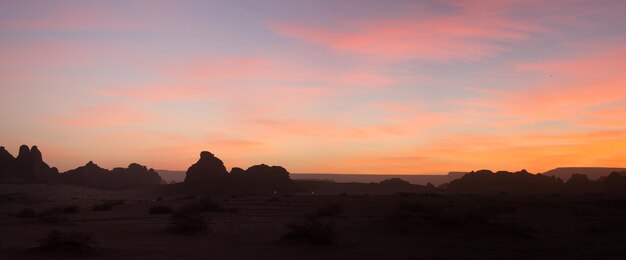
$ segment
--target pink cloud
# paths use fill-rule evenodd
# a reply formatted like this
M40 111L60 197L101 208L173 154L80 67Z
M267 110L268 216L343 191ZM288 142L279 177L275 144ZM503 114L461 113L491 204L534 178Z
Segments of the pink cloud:
M209 87L195 86L162 86L157 85L153 86L149 86L137 88L115 89L103 89L97 90L97 94L121 97L126 97L146 101L158 101L179 100L198 99L207 97L211 92Z
M545 30L529 22L519 22L508 18L501 12L478 13L464 5L457 5L460 9L457 13L442 15L436 15L432 13L425 15L413 15L409 18L375 19L346 18L333 28L292 23L274 23L268 26L280 35L313 44L324 46L337 51L352 54L359 54L393 60L430 60L437 61L460 60L472 60L494 55L504 49L498 42L506 42L527 40L532 33L539 32Z
M466 104L473 107L495 111L502 117L509 118L508 124L524 124L546 120L561 120L570 122L581 123L581 119L587 120L583 125L590 126L589 118L593 111L622 102L626 102L626 80L623 76L626 71L626 48L621 47L606 48L602 51L572 57L534 63L516 63L512 66L517 72L530 77L528 73L541 76L540 80L525 87L511 90L492 90L483 92L483 97L473 100L465 100ZM607 118L601 119L606 122Z
M52 122L56 124L66 126L90 128L123 126L149 122L152 117L134 107L126 105L100 105L96 106L82 107L71 111L64 115L53 119Z

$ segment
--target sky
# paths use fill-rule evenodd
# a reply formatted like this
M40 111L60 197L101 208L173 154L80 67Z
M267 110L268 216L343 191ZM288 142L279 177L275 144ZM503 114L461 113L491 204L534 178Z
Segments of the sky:
M280 165L295 173L356 173L401 174L441 173L484 169L541 172L560 166L626 166L626 1L533 0L437 1L258 1L0 1L0 144L16 156L20 144L37 145L43 153L45 161L63 171L75 168L91 160L107 169L135 162L157 169L185 170L198 159L200 151L209 150L231 167L246 167L262 163Z

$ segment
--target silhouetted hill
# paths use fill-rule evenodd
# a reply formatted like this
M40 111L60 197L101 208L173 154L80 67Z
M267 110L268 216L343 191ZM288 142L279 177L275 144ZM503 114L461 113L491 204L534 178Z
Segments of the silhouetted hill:
M449 184L441 186L449 191L458 192L483 193L496 193L500 192L521 193L548 193L557 192L562 189L563 181L555 177L538 174L531 174L524 170L515 173L503 171L494 173L488 170L482 170L475 172L471 172L456 180L452 181Z
M43 161L43 157L37 146L30 148L26 145L22 145L19 150L18 157L13 157L4 147L0 147L0 179L5 182L40 183L60 183L103 188L131 188L159 184L162 182L161 178L155 170L134 163L129 165L128 168L116 168L110 171L102 168L90 161L85 165L61 174L60 175L56 168L50 166Z
M483 170L475 172L471 172L465 175L461 178L439 187L450 192L476 193L497 193L501 192L510 193L524 193L528 194L535 193L601 193L622 194L626 193L626 171L620 172L612 172L606 177L602 177L597 180L590 180L586 175L580 174L573 174L566 183L554 176L548 176L541 174L531 174L524 170L517 172L510 172L502 171L494 173L488 170Z
M391 178L399 178L407 181L413 184L424 185L431 183L437 186L444 184L461 177L468 172L449 172L451 173L438 175L432 174L399 175L387 174L334 174L312 173L294 173L290 175L293 180L305 180L334 182L345 183L350 183L355 182L364 183L379 182Z
M598 167L560 167L548 171L543 173L543 175L554 176L559 178L565 181L569 180L572 175L576 174L580 174L587 175L588 178L592 180L597 180L601 177L607 177L610 173L615 172L626 171L626 168L620 168Z
M185 181L185 185L197 191L201 191L209 193L266 193L289 192L295 190L295 186L289 177L289 173L285 168L278 166L269 166L264 164L252 166L244 171L243 169L236 167L232 169L231 173L227 172L223 162L211 153L203 150L200 155L200 159L187 170Z
M621 171L623 172L613 172L606 177L607 178L602 178L598 180L599 184L603 189L605 192L614 193L625 194L626 192L626 171Z
M51 182L59 174L57 169L48 165L48 164L43 161L43 157L37 146L33 146L30 148L23 144L20 148L18 156L14 158L3 146L0 150L0 169L2 172L0 175L4 180L30 182L34 183L47 182Z
M202 151L200 155L200 159L196 163L189 167L186 173L185 183L205 183L211 181L215 181L216 178L225 178L228 174L223 162L219 158L215 157L212 153L206 151Z
M73 170L70 170L60 175L59 182L61 183L111 189L119 189L141 187L160 184L162 180L156 171L135 163L130 164L127 168L115 168L110 171L100 167L91 161L84 166L79 167Z
M352 194L383 194L406 193L430 193L438 191L434 186L428 186L412 184L404 180L397 178L390 178L377 183L373 182L367 183L362 183L352 182L348 183L306 180L299 180L295 181L303 191L309 192L313 194L323 195Z

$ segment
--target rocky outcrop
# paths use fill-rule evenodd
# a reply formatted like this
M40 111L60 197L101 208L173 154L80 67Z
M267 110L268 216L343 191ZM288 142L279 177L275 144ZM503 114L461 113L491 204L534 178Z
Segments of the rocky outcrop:
M234 177L241 177L245 176L245 170L244 170L241 168L237 167L233 167L230 172L230 175Z
M623 172L613 172L606 177L599 180L601 186L605 191L609 193L613 193L626 194L626 171L621 171Z
M394 186L403 186L410 185L410 183L409 182L399 178L389 178L391 179L387 179L380 182L381 185Z
M573 174L565 184L564 188L566 192L581 193L594 192L598 192L600 187L596 182L590 180L587 175L579 174Z
M129 165L128 168L115 168L111 171L100 167L91 161L85 165L61 174L60 182L70 184L82 186L87 186L110 189L120 189L142 187L160 184L162 180L156 171L135 163Z
M100 167L96 164L90 161L83 166L65 172L60 175L60 182L63 183L84 186L100 187L103 186L110 186L108 175L110 174L108 170Z
M162 180L158 173L152 168L149 169L145 166L136 163L132 163L126 168L115 168L110 172L114 175L124 181L124 185L134 187L144 186L151 185L156 185L161 184Z
M495 193L499 192L516 193L551 193L560 191L563 184L562 180L554 177L550 177L539 174L531 174L524 170L517 172L511 172L501 171L494 173L488 170L482 170L475 172L470 172L459 179L455 180L444 186L447 190L455 192L486 193Z
M205 191L232 193L270 193L291 191L295 188L292 181L289 177L289 172L284 168L280 166L270 166L263 164L252 166L245 170L236 166L228 173L222 161L209 152L203 151L200 156L199 160L187 170L185 184L190 187L200 188Z
M200 159L196 163L189 167L186 174L185 183L191 184L198 183L205 183L217 178L223 178L228 176L228 172L225 167L223 162L218 158L211 153L207 151L203 151L200 155Z
M289 177L289 172L284 168L280 166L270 166L263 164L250 166L245 172L242 182L252 186L257 189L266 191L271 192L285 190L292 186L293 182Z
M122 188L132 188L159 184L163 181L156 171L135 163L129 165L128 168L116 168L110 171L100 167L91 161L84 165L75 169L59 174L58 170L44 162L42 154L36 145L31 148L25 145L21 145L18 156L14 158L4 147L0 147L0 177L3 181L35 183L50 182L115 189Z
M7 151L4 147L0 147L0 179L5 180L11 180L16 179L16 174L15 170L16 158Z
M58 175L58 170L44 162L42 155L37 146L33 146L32 149L25 145L21 145L17 158L14 158L3 146L0 150L0 175L3 179L20 180L20 181L37 183L44 182L52 182Z

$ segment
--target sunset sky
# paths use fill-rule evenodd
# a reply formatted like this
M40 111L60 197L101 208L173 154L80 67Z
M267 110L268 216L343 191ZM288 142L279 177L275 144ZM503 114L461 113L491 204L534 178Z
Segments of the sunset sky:
M198 159L200 150L209 150L222 159L228 168L263 163L283 166L291 172L330 173L440 173L483 169L545 171L558 166L601 166L626 167L626 1L528 1L170 1L0 1L0 144L16 156L20 144L38 145L48 163L63 171L83 165L90 160L108 168L136 162L158 169L184 170Z

